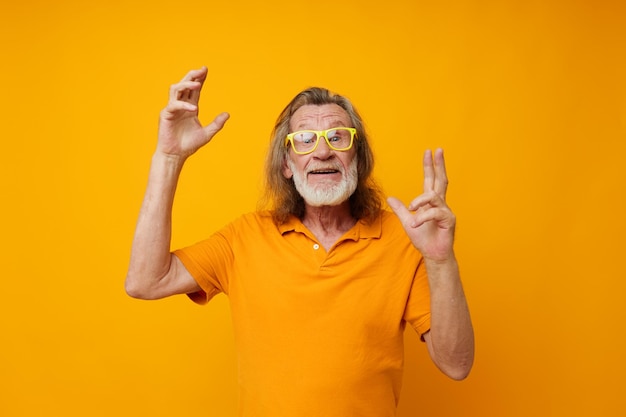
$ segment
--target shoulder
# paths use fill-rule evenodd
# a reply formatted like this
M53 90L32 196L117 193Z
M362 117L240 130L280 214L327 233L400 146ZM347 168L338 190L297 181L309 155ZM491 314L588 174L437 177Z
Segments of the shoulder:
M268 232L277 228L270 212L268 211L257 211L244 214L235 219L224 228L220 233L233 234L260 232Z

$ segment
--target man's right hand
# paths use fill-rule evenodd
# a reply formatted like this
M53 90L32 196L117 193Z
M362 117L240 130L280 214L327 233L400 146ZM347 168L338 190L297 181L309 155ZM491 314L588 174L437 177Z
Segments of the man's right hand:
M208 125L203 127L198 118L198 105L200 94L203 84L206 79L208 71L205 66L197 70L192 70L178 83L170 86L169 100L167 106L161 111L160 116L157 152L184 160L210 141L215 134L220 131L229 117L229 113L221 113Z

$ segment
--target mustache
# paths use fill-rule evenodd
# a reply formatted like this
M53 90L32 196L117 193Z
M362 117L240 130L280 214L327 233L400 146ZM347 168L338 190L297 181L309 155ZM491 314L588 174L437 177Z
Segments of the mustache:
M311 162L306 168L305 172L309 173L316 171L328 171L332 170L341 172L342 174L344 171L343 166L338 162L325 161L327 162Z

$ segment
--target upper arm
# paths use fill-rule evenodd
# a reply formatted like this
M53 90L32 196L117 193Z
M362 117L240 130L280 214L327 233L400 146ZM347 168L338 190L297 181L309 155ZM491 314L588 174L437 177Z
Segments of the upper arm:
M153 280L147 280L141 285L130 285L131 282L137 283L142 281L136 280L127 280L127 284L126 291L131 297L148 300L159 299L174 295L194 293L202 290L196 281L177 256L170 253L170 262L168 270L161 278Z
M195 293L201 291L200 286L187 269L179 258L175 255L171 253L171 258L170 269L167 274L163 279L162 285L163 297L166 297L171 295Z

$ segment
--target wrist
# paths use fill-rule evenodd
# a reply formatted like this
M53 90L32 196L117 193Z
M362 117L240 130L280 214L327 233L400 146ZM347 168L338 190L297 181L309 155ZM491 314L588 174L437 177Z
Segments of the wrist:
M187 157L180 155L169 153L156 149L152 156L152 162L153 166L163 167L180 171L185 162Z
M176 186L186 158L180 156L164 153L157 150L152 157L150 171L150 183L159 187L164 187L168 188Z
M424 262L429 275L434 274L438 275L443 272L454 272L458 271L458 263L453 252L450 256L443 258L430 258L424 257Z

